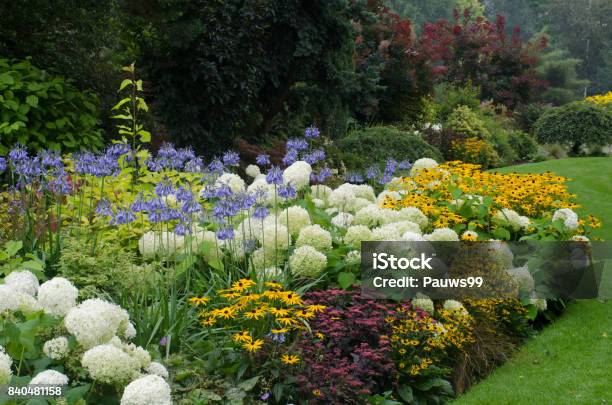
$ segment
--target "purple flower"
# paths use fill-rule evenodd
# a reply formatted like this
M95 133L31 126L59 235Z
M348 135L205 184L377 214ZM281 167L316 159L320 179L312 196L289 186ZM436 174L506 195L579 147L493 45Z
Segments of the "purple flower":
M191 201L195 198L191 190L187 189L182 186L180 186L176 191L176 198L177 200L182 202Z
M295 188L290 184L286 184L288 185L280 185L277 191L279 196L286 199L291 199L295 198L297 194Z
M219 174L223 173L224 167L224 165L222 161L217 158L216 158L211 161L208 166L208 170L213 173Z
M59 168L63 168L63 164L61 158L61 157L57 151L53 151L41 150L37 155L40 160L42 165L48 167Z
M288 166L294 163L298 158L298 151L295 149L288 149L285 155L282 160L283 163Z
M305 150L309 147L308 143L305 139L301 138L292 138L287 140L286 145L286 149L293 149L297 151Z
M398 168L401 170L407 170L411 168L412 166L412 164L407 160L403 160L399 163Z
M250 209L256 202L257 198L256 199L256 195L245 192L242 192L237 195L237 199L240 205L240 208L246 210Z
M270 158L268 154L261 154L256 157L256 163L261 166L265 166L270 164Z
M120 225L129 223L133 222L136 218L132 212L128 210L122 209L117 211L110 221L111 226L112 225Z
M147 210L147 205L143 198L141 194L139 194L131 205L130 210L135 213L145 211Z
M313 174L312 173L311 178L314 183L320 183L318 184L325 182L332 174L331 169L330 169L326 167L322 169L321 169L317 176L317 174Z
M121 143L117 143L112 145L107 148L105 154L106 154L113 157L114 159L118 159L122 156L127 154L131 152L131 149L129 145Z
M273 166L268 173L267 172L266 179L267 183L271 184L275 184L278 185L283 183L283 173L281 169L276 166Z
M5 158L1 157L0 158L0 173L4 172L5 171L7 167L7 163Z
M396 171L398 164L396 160L392 158L388 158L390 159L387 159L385 170L385 174L393 175L392 174Z
M317 149L308 154L304 155L303 160L312 165L313 165L319 161L321 161L325 159L325 153L322 149Z
M275 333L270 333L266 335L273 341L279 343L284 343L286 339L285 334L283 333L273 334Z
M8 157L10 162L14 164L18 163L22 161L28 157L28 153L26 149L23 145L19 144L16 144L13 149L9 152Z
M165 335L164 338L163 336L161 340L160 338L159 345L162 346L166 346L168 343L168 339Z
M217 186L214 190L213 196L219 198L232 196L233 192L229 186L230 185L224 184L220 184L222 185Z
M157 196L162 197L168 196L172 194L174 194L175 190L173 186L171 181L167 178L166 178L161 181L155 186L155 192Z
M96 212L98 215L105 216L112 216L113 212L111 207L111 203L106 199L101 199L98 203L96 207Z
M365 176L368 180L371 180L378 177L380 173L380 171L378 167L374 166L370 166L366 171Z
M181 162L181 166L182 166L184 162L192 160L196 158L195 154L192 148L190 147L186 147L188 148L182 148L177 151L177 156L178 158Z
M318 128L314 126L309 126L311 127L306 128L304 134L306 138L315 138L319 137L320 133L319 129Z
M201 206L197 202L192 200L193 201L188 201L183 204L181 208L184 213L187 214L192 214L201 212L202 210Z
M222 158L225 165L232 166L237 166L239 163L240 159L239 154L233 151L229 151L224 154Z
M203 169L204 165L204 163L201 157L196 157L186 162L185 167L185 171L191 173L201 173Z
M260 396L260 400L265 401L267 401L270 397L271 396L270 392L267 392L265 393Z
M257 205L259 206L256 206L253 212L253 218L262 219L268 216L269 212L268 208L262 205Z
M177 224L174 229L174 233L181 236L190 233L191 229L191 228L188 224L181 222Z
M219 240L230 240L234 238L234 229L231 227L227 227L227 226L220 229L216 232L216 235Z
M362 175L358 173L348 173L345 177L346 181L350 183L353 183L358 184L363 183L364 180Z
M49 182L49 189L52 193L57 194L63 195L68 194L72 191L72 187L65 172L64 173L63 169L58 169L56 173L54 178Z

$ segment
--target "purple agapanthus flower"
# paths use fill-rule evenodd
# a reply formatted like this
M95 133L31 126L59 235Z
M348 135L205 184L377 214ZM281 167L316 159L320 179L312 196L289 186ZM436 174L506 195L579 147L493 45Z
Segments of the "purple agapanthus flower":
M171 195L175 193L175 190L171 181L167 178L165 178L157 184L156 183L155 190L155 194L160 197L163 197Z
M268 154L261 154L256 157L256 163L261 166L271 165L270 157Z
M8 154L8 158L11 163L16 164L28 158L28 153L26 148L22 145L18 143L14 147Z
M332 174L331 169L330 169L326 167L322 169L321 169L319 173L317 174L311 174L311 180L315 183L316 183L320 184L325 182Z
M322 149L317 149L308 154L304 155L303 160L312 165L316 163L325 159L325 153Z
M6 170L7 166L7 162L5 158L1 157L0 158L0 173L2 173Z
M294 163L298 158L298 151L295 149L288 149L285 155L282 160L283 163L288 166Z
M278 188L277 192L280 197L287 199L292 199L296 197L297 193L295 188L290 184L285 184L287 185L282 185Z
M236 166L239 164L240 160L239 154L233 151L228 151L223 155L222 159L224 164L230 166Z
M345 180L350 183L358 184L363 183L364 180L362 175L358 173L349 173L345 176Z
M234 238L234 229L231 227L226 227L220 228L216 233L217 238L220 240L230 240Z
M315 138L319 137L320 133L320 132L318 128L314 126L309 126L311 127L306 128L304 134L305 137L308 138Z
M112 225L121 225L133 222L136 218L134 214L130 211L125 209L119 209L113 216L110 221L111 226Z
M266 218L269 214L269 212L268 208L262 205L257 205L259 206L256 206L252 214L253 218L260 219Z
M96 212L98 215L107 216L112 216L113 214L110 201L104 198L99 201L96 207Z
M307 141L305 139L301 138L291 138L287 140L286 145L286 149L293 149L297 151L305 150L308 149L309 145Z
M67 176L63 169L57 169L52 180L50 180L48 185L51 192L55 194L64 195L69 194L72 190L72 186Z
M365 173L365 177L369 180L371 180L376 178L379 176L380 172L379 168L375 166L370 166L366 171Z
M407 170L411 168L412 166L412 165L409 160L402 160L398 165L398 169L403 170Z
M191 228L188 223L180 222L175 226L174 231L175 234L183 236L188 234L191 232Z
M267 183L279 185L283 183L283 173L281 169L276 166L273 166L268 173L267 172L266 179Z
M53 168L63 168L62 160L59 152L55 151L41 150L37 155L40 160L41 164L46 167Z
M184 168L186 172L193 173L201 173L205 165L201 157L196 157L194 158L189 160L185 163L185 167Z

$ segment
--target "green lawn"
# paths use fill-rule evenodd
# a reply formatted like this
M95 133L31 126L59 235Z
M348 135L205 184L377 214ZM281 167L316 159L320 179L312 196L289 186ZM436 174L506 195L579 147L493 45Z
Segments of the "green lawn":
M453 403L458 404L612 404L612 301L586 300L572 303L562 317L547 327L536 337L532 339L516 353L510 361L498 369L484 381L474 387ZM604 223L595 235L606 240L612 240L612 158L572 158L511 167L499 170L504 172L537 173L548 171L573 179L568 185L570 190L578 196L578 201L583 206L580 213L592 213Z

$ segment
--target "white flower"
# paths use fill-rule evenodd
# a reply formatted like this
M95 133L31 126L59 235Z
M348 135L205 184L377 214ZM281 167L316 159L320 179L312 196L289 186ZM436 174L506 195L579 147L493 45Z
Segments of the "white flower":
M369 185L365 184L357 185L351 184L354 193L357 198L362 198L367 200L371 202L375 202L376 200L376 196L373 188Z
M239 176L233 173L223 173L215 182L214 187L219 188L223 186L228 186L233 193L238 193L245 190L245 183L243 179Z
M408 220L404 220L404 221L393 222L386 225L384 226L392 226L396 228L400 236L407 232L411 232L420 234L421 232L419 225L413 222Z
M139 368L146 368L151 362L151 358L150 353L143 348L134 344L130 343L123 343L121 348L130 356L135 360Z
M291 236L289 235L287 227L283 225L279 222L277 225L271 224L265 224L262 235L256 235L257 239L266 250L272 252L279 250L280 251L284 251L288 249L291 243Z
M311 224L310 217L307 210L299 206L291 206L282 211L278 215L278 223L284 225L288 227L291 234L295 236L299 233L301 229Z
M555 211L552 218L552 221L561 220L564 224L567 229L571 231L577 229L579 224L578 223L578 217L576 213L572 210L568 208L563 208Z
M412 299L411 303L414 308L419 308L425 311L431 315L435 314L434 313L434 304L432 300L426 297L424 298L418 298Z
M447 300L443 302L443 307L445 310L454 311L459 311L467 316L468 312L466 308L465 308L461 302L454 300Z
M283 272L281 268L273 266L266 268L258 272L258 280L270 281L271 280L278 280L283 277Z
M259 248L254 251L251 255L251 258L254 269L259 273L272 266L274 266L277 260L280 265L284 260L285 255L274 250Z
M68 355L69 349L69 343L67 337L62 336L46 341L43 346L43 351L46 356L54 360L60 360L64 358Z
M486 245L489 252L490 257L494 262L498 262L504 269L508 269L512 268L514 256L512 252L507 243L497 240L490 240Z
M324 185L318 184L311 187L311 189L312 195L316 198L322 199L323 200L327 200L329 195L332 191L331 187Z
M88 350L83 354L81 362L82 366L87 370L93 380L107 384L124 384L139 374L139 362L121 349L112 344L105 344L96 346Z
M355 225L349 227L343 239L344 243L348 246L356 248L360 248L362 241L369 241L373 240L373 235L371 230L367 226L361 225Z
M260 168L258 166L251 164L246 167L245 171L247 175L253 178L255 178L259 175L261 174Z
M64 316L71 308L75 307L78 294L78 289L67 279L60 277L55 277L41 285L37 293L38 301L46 313L57 316Z
M274 186L268 183L267 182L265 176L257 178L248 186L247 191L251 194L257 194L261 197L257 199L262 203L271 204L274 202L275 193Z
M393 224L389 224L376 228L372 230L372 236L373 240L380 241L397 241L401 239L401 235L399 231Z
M19 300L19 305L18 309L25 314L29 314L43 310L42 308L35 298L30 295L25 293L17 292Z
M29 385L52 385L61 386L68 385L69 381L67 376L55 370L46 370L39 373L30 381Z
M289 264L293 275L295 276L316 277L324 270L327 265L327 257L322 253L318 251L312 246L305 245L297 248L293 253L289 259Z
M437 228L432 233L424 235L424 238L429 241L434 241L434 242L438 241L442 242L449 241L459 241L459 237L455 231L449 228Z
M332 208L328 208L324 211L329 215L332 215L339 212L339 209L335 207L330 207Z
M321 199L317 198L313 198L312 201L315 207L321 209L325 207L325 201Z
M544 299L532 298L531 300L530 298L530 303L535 306L538 311L543 311L547 309L547 303L546 299Z
M434 159L426 158L421 158L414 162L413 166L412 166L410 174L411 176L415 176L420 170L425 169L430 169L434 168L438 166L438 164Z
M296 247L304 246L305 245L309 245L315 248L320 251L324 251L328 250L332 248L332 238L330 232L324 229L320 225L316 224L302 228L296 241Z
M350 208L352 212L355 212L371 204L371 201L368 200L364 198L356 198L352 203Z
M413 222L417 224L422 229L426 227L428 223L428 219L421 210L415 207L404 207L398 211L400 220L405 220Z
M362 208L355 214L354 223L358 225L366 225L372 227L382 225L385 221L385 212L380 207L375 204L371 204L363 208Z
M401 199L402 198L399 192L395 191L388 190L384 190L377 196L376 200L376 204L380 206L381 205L388 199L392 201L396 201Z
M167 379L169 376L169 374L165 366L164 367L161 363L155 362L151 362L145 369L146 374L156 375L162 378Z
M10 382L12 375L12 371L11 367L12 365L12 361L11 357L7 354L2 346L0 346L0 385L8 384Z
M162 377L155 375L147 375L133 381L126 386L121 399L120 405L171 405L172 403L170 386L168 384Z
M351 187L344 187L340 186L329 194L327 201L330 206L337 208L341 210L351 210L353 202L356 198L354 191Z
M306 162L302 161L296 161L291 165L284 170L283 175L283 180L285 184L290 183L297 189L303 188L309 185L310 181L310 176L312 172L311 165Z
M411 232L412 231L408 231L404 233L401 235L402 240L409 241L426 241L424 237L419 233Z
M495 214L493 218L500 224L503 226L507 226L511 227L515 231L526 228L530 225L530 219L524 216L520 216L516 211L510 209L504 208Z
M148 258L154 257L158 254L163 255L170 255L182 249L185 243L185 237L181 235L178 235L173 232L164 231L160 232L148 231L140 238L138 243L139 251L143 257Z
M10 286L13 290L27 294L31 296L35 296L37 292L39 287L39 283L37 278L32 272L25 270L20 271L14 271L5 277L4 282L6 285Z
M129 321L129 317L128 312L116 305L100 299L88 299L69 311L64 320L64 324L68 332L74 336L80 345L87 349L100 344L106 343L120 331L124 331Z
M508 269L507 273L514 278L517 282L520 290L523 291L530 292L534 290L535 286L535 282L527 266L526 265L521 267Z
M351 265L358 264L361 262L361 252L357 250L353 250L348 252L346 256L346 260L347 264Z
M332 225L333 225L340 228L346 228L352 224L354 217L351 213L341 212L334 216L331 221Z
M126 339L132 339L137 336L137 332L132 322L128 322L126 327L123 333L123 337Z
M0 313L7 311L14 311L18 310L21 302L21 298L20 294L15 291L10 287L6 285L0 285Z

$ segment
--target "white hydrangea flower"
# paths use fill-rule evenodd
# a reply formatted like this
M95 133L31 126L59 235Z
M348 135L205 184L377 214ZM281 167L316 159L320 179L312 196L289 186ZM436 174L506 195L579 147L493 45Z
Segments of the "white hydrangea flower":
M310 177L312 172L312 168L310 164L306 162L302 161L296 161L284 170L283 175L283 181L285 184L289 183L293 185L296 189L300 189L305 187L309 185L310 181Z
M258 272L258 279L267 281L274 280L278 280L283 277L283 272L281 268L273 266L266 268Z
M566 228L571 231L576 230L579 226L577 214L572 210L568 208L563 208L555 211L551 221L562 220Z
M67 279L60 277L55 277L41 285L37 293L38 301L46 313L57 316L63 316L67 314L69 310L76 306L76 302L78 295L78 289Z
M401 199L402 198L400 193L396 191L388 190L383 190L376 198L376 204L380 206L381 205L387 200L387 198L391 200L392 201L396 201Z
M412 231L408 231L404 233L401 235L402 240L409 241L419 242L426 241L426 240L420 233L410 232Z
M376 200L376 196L374 190L372 186L366 184L362 184L358 185L351 184L354 193L357 198L362 198L369 201L370 202L375 202Z
M398 216L399 220L405 220L413 222L417 224L422 229L426 227L428 223L428 219L426 215L419 209L415 207L404 207L398 211Z
M273 249L257 248L251 255L252 264L254 268L258 273L263 271L275 265L277 260L279 265L284 261L285 255Z
M56 338L46 341L43 346L43 351L46 356L54 360L60 360L64 358L68 355L69 351L69 343L67 337L61 336Z
M326 205L324 200L317 198L313 198L312 201L315 207L321 209L325 207L325 205Z
M355 214L354 223L358 225L366 225L372 227L379 226L385 222L385 211L375 204L371 204L363 208L362 208Z
M6 311L14 311L18 310L21 303L21 298L20 294L15 291L10 287L6 285L0 285L0 314Z
M292 274L295 276L316 277L327 267L327 259L326 255L318 251L312 246L305 245L297 248L293 253L289 259L289 263Z
M123 333L123 336L124 338L129 340L134 338L137 334L137 332L132 322L128 322L126 327Z
M311 189L312 195L316 198L324 200L327 200L332 190L329 186L318 184L311 187Z
M486 245L489 251L489 254L492 259L499 262L506 270L512 268L514 257L512 252L507 243L497 240L490 240Z
M351 225L354 219L354 217L352 214L344 212L340 212L335 216L333 217L331 221L332 225L333 225L340 228L346 228Z
M296 247L304 246L305 245L309 245L315 248L320 251L324 251L328 250L332 248L332 238L330 232L324 229L320 225L316 224L302 228L296 241Z
M291 243L291 236L286 226L282 225L280 222L276 225L272 224L265 224L262 235L257 235L257 239L266 250L272 252L277 250L284 251L288 249Z
M55 370L46 370L39 373L30 381L29 385L49 385L64 386L69 384L69 378L65 375Z
M245 190L246 185L243 179L239 176L233 173L223 173L215 182L214 187L217 188L224 186L224 185L229 187L233 193L238 193Z
M469 314L468 313L467 309L465 308L461 302L454 300L447 300L443 302L443 307L445 310L454 311L459 311L465 315Z
M401 235L397 227L392 224L388 224L380 227L378 227L372 230L372 236L373 240L380 241L397 241L401 239Z
M411 176L415 176L420 170L425 169L430 169L434 168L438 166L438 164L434 159L428 158L421 158L414 162L412 166L410 174Z
M261 174L260 168L258 166L251 164L246 167L245 171L247 175L253 178L257 178L257 176Z
M119 405L172 405L171 393L171 389L167 382L162 377L155 375L147 375L130 382L125 388Z
M434 304L432 300L427 297L423 297L425 298L418 298L412 299L411 303L414 308L419 308L427 312L428 314L433 315L434 313Z
M275 191L274 186L268 183L267 183L265 176L257 178L248 186L247 191L251 194L257 194L262 196L259 199L260 202L266 204L270 204L274 203Z
M353 202L350 208L351 208L351 212L355 212L371 204L372 204L372 202L364 198L356 198Z
M152 258L159 254L160 255L170 255L182 249L185 244L185 237L177 234L173 232L163 231L162 232L148 231L139 239L138 245L140 254L146 258Z
M146 368L151 362L151 357L149 352L143 348L132 343L123 343L122 348L125 352L135 360L139 368Z
M524 216L520 216L515 210L504 208L497 212L496 212L493 218L500 224L503 226L510 226L514 231L527 228L530 224L530 219Z
M289 232L294 236L298 235L301 229L311 224L310 217L308 211L303 208L299 206L292 206L285 209L278 214L278 223L286 226L289 228Z
M34 274L27 270L20 271L14 271L5 277L4 282L6 285L10 286L13 290L30 295L31 296L35 296L37 292L39 287L39 283L37 278Z
M338 208L334 207L329 207L331 208L327 208L325 211L328 215L332 215L341 211Z
M424 235L425 240L436 242L437 241L441 242L450 241L459 241L459 237L455 231L449 228L437 228L432 233Z
M107 384L124 384L139 374L139 366L138 361L121 349L112 344L105 344L92 347L84 353L82 357L81 364L88 372L93 380Z
M507 269L507 273L514 278L517 282L521 291L530 292L534 290L535 286L535 282L527 266L524 266L515 268Z
M418 224L408 220L404 220L404 221L393 222L386 225L384 226L391 226L396 228L400 236L407 232L411 232L419 234L421 234L421 230Z
M129 321L129 317L128 312L116 305L100 299L88 299L69 311L64 320L64 324L68 332L74 336L80 345L87 349L100 344L106 343L120 331L124 331Z
M329 195L327 200L329 205L332 207L338 208L339 210L348 211L353 209L353 204L356 197L354 192L351 187L343 187L341 186L336 189L332 191Z
M531 300L530 298L530 303L535 306L538 311L545 311L547 308L547 303L546 299L536 298L532 298Z
M146 374L156 375L162 378L167 379L168 379L169 375L168 371L165 366L160 363L156 362L151 362L145 369Z
M348 252L346 256L346 260L347 264L352 265L359 264L361 261L361 252L358 250L353 250Z
M18 309L25 314L29 314L37 312L42 310L42 307L34 297L28 294L20 292L17 293L19 300L19 305Z
M346 232L343 239L344 243L348 246L360 249L361 243L363 241L369 241L373 240L373 235L371 230L367 226L363 225L355 225L349 227Z
M8 384L11 380L12 376L12 371L11 367L13 362L11 358L5 351L3 346L0 346L0 385Z

